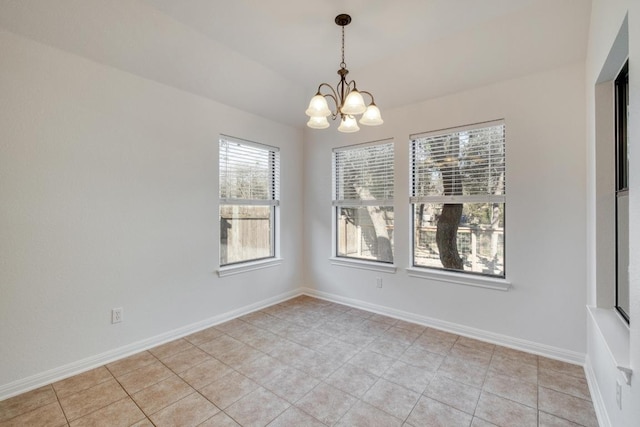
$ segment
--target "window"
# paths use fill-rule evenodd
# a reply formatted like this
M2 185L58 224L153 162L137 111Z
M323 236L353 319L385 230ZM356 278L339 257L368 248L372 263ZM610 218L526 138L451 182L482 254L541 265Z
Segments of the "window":
M505 209L505 124L500 121L420 134L411 136L412 221L413 229L413 266L480 274L501 278L505 278L504 255L505 242L504 235Z
M629 260L629 207L628 168L627 131L629 94L628 73L628 61L618 75L615 81L615 119L616 133L615 137L616 155L616 186L615 190L616 198L616 289L616 307L625 320L629 322L630 305L629 278L628 272Z
M220 244L220 266L267 258L275 257L275 230L276 218L279 202L279 149L256 143L221 135L219 142Z
M380 141L371 143L334 149L333 154L334 184L333 205L335 209L336 256L389 263L393 263L393 240L394 146L392 141Z

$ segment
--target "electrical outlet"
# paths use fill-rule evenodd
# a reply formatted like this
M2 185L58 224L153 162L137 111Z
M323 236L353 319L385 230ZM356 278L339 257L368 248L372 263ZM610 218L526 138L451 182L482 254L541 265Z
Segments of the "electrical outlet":
M618 379L616 382L616 402L619 409L620 411L622 408L622 385L620 381Z
M378 288L382 288L382 278L378 278L377 277L376 282Z
M112 324L119 323L123 321L123 308L113 308L112 311L112 316L111 320Z

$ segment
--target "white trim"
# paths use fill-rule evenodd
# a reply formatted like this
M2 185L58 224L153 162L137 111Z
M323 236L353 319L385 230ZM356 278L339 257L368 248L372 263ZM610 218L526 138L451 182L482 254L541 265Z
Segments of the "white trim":
M512 283L504 279L496 278L473 274L459 273L441 270L416 267L408 267L406 269L409 276L412 277L436 280L438 281L462 285L478 287L503 291L507 291L512 287Z
M224 198L220 198L219 201L220 205L239 205L262 206L279 206L279 199L244 199Z
M343 146L333 148L332 151L334 153L351 150L351 149L362 148L373 146L381 145L389 143L394 143L395 141L393 137L389 138L383 139L373 141Z
M301 295L305 295L326 300L434 328L531 353L579 365L585 365L585 354L536 343L436 319L336 295L305 287L301 287L261 301L171 331L84 359L38 374L0 386L0 401L107 364L131 355L250 313L285 301ZM587 364L586 373L590 386L596 412L601 423L607 418L601 418L602 400L596 387L595 376L590 366ZM611 424L601 424L606 427Z
M599 425L601 427L613 427L607 413L605 403L597 383L597 378L588 354L587 353L585 367L585 375L589 389L590 394Z
M217 272L219 277L224 277L228 276L270 267L276 266L282 264L283 260L282 258L276 258L270 258L261 260L251 261L235 264L228 265L220 267Z
M459 203L457 204L466 203L506 203L506 195L488 194L485 195L434 195L412 196L409 200L411 204L426 203Z
M629 328L614 309L607 309L590 306L586 307L602 339L605 343L614 365L620 370L628 385L632 384L631 383L632 372L630 360L630 333Z
M219 134L219 140L224 139L225 141L243 145L250 146L255 148L268 150L270 151L279 152L280 148L278 147L262 143L252 141L232 136L225 134Z
M351 207L374 206L389 206L393 207L394 203L393 199L373 199L369 200L358 199L354 200L332 200L332 206L339 207Z
M302 294L301 289L296 289L278 295L201 321L146 339L123 346L109 351L74 362L19 380L0 386L0 401L78 374L93 369L134 354L183 337L202 330L267 307L296 297Z
M352 259L345 257L331 257L330 261L332 265L362 269L382 272L391 273L395 273L397 270L397 266L394 264L385 263L373 261L369 261L357 259Z
M496 126L505 125L505 119L496 119L488 121L481 122L459 126L429 131L412 134L411 133L409 139L414 140L419 138L439 136L449 135L448 134L468 131L482 129Z
M585 362L585 354L517 338L491 332L471 327L399 310L333 294L309 288L301 288L302 294L384 315L398 319L441 330L495 344L573 364L584 366Z

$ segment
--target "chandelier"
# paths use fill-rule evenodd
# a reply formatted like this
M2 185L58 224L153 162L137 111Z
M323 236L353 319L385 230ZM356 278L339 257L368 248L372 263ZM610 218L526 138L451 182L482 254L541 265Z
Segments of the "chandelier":
M346 77L349 72L346 68L344 56L344 27L351 22L351 17L346 14L340 14L335 19L335 23L342 27L342 59L338 73L340 80L335 89L327 83L321 83L315 96L313 96L305 113L310 118L306 125L314 129L324 129L330 126L328 116L334 121L340 115L341 121L338 131L347 133L359 131L359 127L354 116L363 115L358 122L363 125L374 126L383 124L379 108L375 104L373 96L369 92L357 90L355 80L347 81ZM336 110L330 110L327 98L332 99ZM363 94L371 98L369 105L365 105ZM322 88L328 88L328 93L322 93Z

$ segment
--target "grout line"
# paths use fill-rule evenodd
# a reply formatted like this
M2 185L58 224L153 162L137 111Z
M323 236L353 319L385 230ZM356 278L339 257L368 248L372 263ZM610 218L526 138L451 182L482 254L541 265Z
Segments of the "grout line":
M58 395L58 393L52 383L50 386L54 393L56 397L56 400L64 416L68 426L69 424L70 426L70 421L65 410L60 401L60 399Z
M357 363L351 363L360 353L369 352L391 362L378 375L364 370L376 378L360 397L335 387L355 399L345 412L339 417L338 422L358 404L372 405L363 399L378 384L383 380L418 394L418 398L402 421L408 425L408 420L422 398L430 398L426 393L448 357L475 361L474 353L490 353L486 350L464 344L462 335L442 331L456 337L444 354L429 351L426 347L419 346L427 353L437 356L437 360L422 391L418 392L383 376L399 361L409 366L423 370L427 369L401 360L410 348L415 348L421 337L427 337L443 348L447 346L448 338L438 338L437 329L415 324L421 327L417 332L409 325L392 318L352 308L340 309L341 304L310 297L304 297L297 303L295 298L228 321L232 323L223 330L210 326L221 334L197 345L189 340L189 335L138 353L147 352L153 357L153 361L121 374L120 377L129 375L157 361L166 369L190 387L190 393L160 409L156 413L196 393L213 405L222 413L235 421L233 417L202 394L200 390L226 377L234 371L287 402L288 406L274 417L270 423L292 408L302 411L314 419L318 419L295 405L322 385L334 388L328 381L331 376L348 365L358 368ZM225 336L259 352L261 357L268 356L276 359L282 365L303 373L319 381L312 388L292 402L276 393L266 386L262 380L255 380L241 372L233 366L218 359L235 350L230 350L215 356L200 347ZM164 356L170 358L195 348L207 354L207 359L188 368L185 372L213 359L230 369L229 373L196 389L179 374L164 363L153 351L158 348L183 339L190 346ZM471 415L437 399L433 400L475 418L482 393L495 394L485 389L489 375L494 373L523 383L522 376L514 376L491 369L498 358L534 367L516 354L499 353L500 346L494 345L491 349L489 361L478 365L483 370L482 381L478 387L445 375L448 380L480 391ZM315 362L309 364L302 360L299 364L289 358L285 360L250 344L251 338L263 334L272 334L280 340L313 352ZM328 367L322 363L332 360L310 333L318 333L318 341L323 336L331 343L350 345L349 339L360 336L355 353L346 352ZM540 393L541 387L593 404L590 400L550 387L543 387L540 382L541 356L535 356L536 382L523 381L528 384L535 384L536 397L535 402L536 420L540 422ZM123 398L83 415L79 419L112 404L127 398L131 399L149 422L153 422L105 363L106 370L127 395ZM327 320L345 326L331 332L319 329ZM55 388L50 384L67 423L70 422ZM531 406L501 395L496 396L531 409ZM170 377L166 377L148 385L135 393L156 385ZM550 371L566 375L575 379L582 378L551 368ZM398 420L396 416L377 406L371 405ZM470 353L452 354L455 349ZM227 407L246 397L248 392ZM258 358L251 358L244 362L250 363ZM321 305L309 301L324 301ZM554 414L548 414L561 419L565 418ZM376 348L376 342L383 345ZM247 317L253 314L259 317Z

